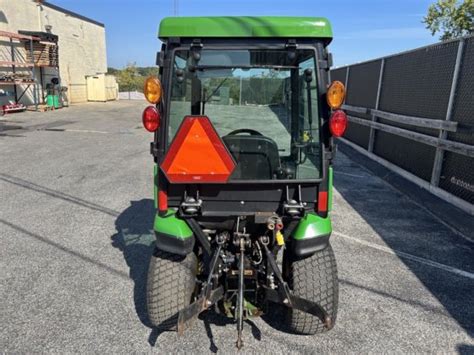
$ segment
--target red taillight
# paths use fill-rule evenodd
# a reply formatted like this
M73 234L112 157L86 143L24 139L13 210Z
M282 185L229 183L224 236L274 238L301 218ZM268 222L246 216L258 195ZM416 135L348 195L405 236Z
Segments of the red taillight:
M160 116L158 111L156 107L154 106L148 106L144 111L142 117L142 119L143 125L146 130L150 132L154 132L159 128L160 122Z
M344 111L340 110L338 110L334 112L330 118L329 122L329 126L331 134L336 137L341 137L345 133L347 126L348 122L347 117Z
M163 190L160 189L158 192L158 210L161 212L166 212L168 209L168 199L167 192Z
M318 202L317 200L318 206L318 212L327 212L328 208L328 192L326 191L319 191L318 196Z

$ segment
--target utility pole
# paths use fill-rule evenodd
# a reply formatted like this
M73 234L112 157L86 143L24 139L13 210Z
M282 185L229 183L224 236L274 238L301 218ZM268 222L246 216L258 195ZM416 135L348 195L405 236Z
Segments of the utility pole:
M242 76L240 76L240 83L239 87L240 85L239 94L239 106L243 105L242 104Z

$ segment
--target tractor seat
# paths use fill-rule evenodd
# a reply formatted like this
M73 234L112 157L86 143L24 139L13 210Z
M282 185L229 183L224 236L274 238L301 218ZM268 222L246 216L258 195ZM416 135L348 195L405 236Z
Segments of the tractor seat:
M280 166L278 147L274 140L268 137L261 135L243 135L230 133L222 138L227 147L236 161L237 165L230 179L239 180L265 180L274 179L277 171Z

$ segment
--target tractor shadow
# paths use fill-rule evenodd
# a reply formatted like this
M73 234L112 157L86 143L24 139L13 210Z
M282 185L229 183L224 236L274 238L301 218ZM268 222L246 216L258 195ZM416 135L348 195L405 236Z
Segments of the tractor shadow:
M146 300L146 287L148 266L151 258L154 247L153 224L154 216L155 212L153 199L143 199L138 201L131 201L130 206L120 213L115 221L116 232L111 238L112 246L120 250L129 268L129 277L134 281L133 299L136 312L139 319L146 327L153 328L147 317Z
M150 329L150 333L148 341L151 346L155 346L159 337L163 332L152 326L148 318L146 302L146 290L148 267L155 245L155 239L153 233L153 225L155 213L154 201L150 199L143 199L138 201L131 201L130 205L119 214L115 222L116 233L111 238L111 243L113 247L120 250L129 268L129 276L132 280L134 284L133 295L133 300L136 313L142 324ZM210 352L217 352L218 349L215 343L211 325L235 327L235 321L210 310L201 314L196 322L203 322L208 337L210 342ZM261 332L252 321L248 320L245 324L250 325L252 333L255 339L261 340Z
M439 211L445 221L458 221L457 228L471 225L471 217L464 212L432 195L360 154L344 144L339 144L339 149L344 155L338 156L335 162L335 170L334 187L341 196L371 229L377 233L386 245L394 251L409 254L450 266L456 267L469 273L474 272L474 243L461 237L432 216ZM403 258L399 259L438 301L450 315L469 336L474 336L474 309L472 301L474 280ZM417 295L407 289L405 303L417 304ZM428 213L418 206L426 206L435 212ZM467 227L463 230L469 230L472 236L472 228ZM382 290L374 291L382 294ZM394 188L387 187L387 183Z

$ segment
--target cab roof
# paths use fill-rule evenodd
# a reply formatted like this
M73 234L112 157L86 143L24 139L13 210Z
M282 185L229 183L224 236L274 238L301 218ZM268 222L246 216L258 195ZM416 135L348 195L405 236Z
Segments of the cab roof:
M326 44L330 42L333 36L331 26L329 22L326 18L318 17L279 17L267 16L255 17L244 16L240 17L167 17L160 22L158 37L164 40L171 37L194 38L246 38L250 37L261 38L310 38L325 39Z

